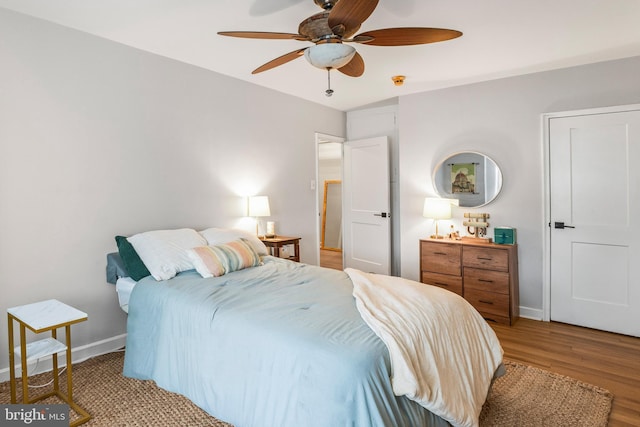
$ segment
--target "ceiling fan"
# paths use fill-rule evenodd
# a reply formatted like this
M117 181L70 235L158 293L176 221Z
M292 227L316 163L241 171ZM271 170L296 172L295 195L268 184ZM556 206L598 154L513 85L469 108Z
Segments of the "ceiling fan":
M246 38L269 39L290 39L315 43L315 45L292 51L270 61L253 70L252 74L263 72L284 64L304 55L308 62L319 68L328 70L335 69L348 76L359 77L365 72L364 60L354 47L345 43L359 43L374 46L399 46L425 44L453 39L463 35L460 31L436 28L413 27L380 29L356 34L362 24L373 12L377 6L379 0L314 0L315 4L324 10L300 22L297 34L291 33L244 31L226 31L218 32L219 35ZM329 79L329 87L326 92L327 97L332 95Z

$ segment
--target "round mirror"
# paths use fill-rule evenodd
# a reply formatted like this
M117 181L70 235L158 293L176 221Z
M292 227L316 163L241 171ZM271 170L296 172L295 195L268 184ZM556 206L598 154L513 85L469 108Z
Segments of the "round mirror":
M497 164L489 157L483 154L475 152L459 152L448 157L438 164L433 173L433 183L436 191L441 197L459 200L459 207L481 207L491 202L498 196L502 186L502 173Z

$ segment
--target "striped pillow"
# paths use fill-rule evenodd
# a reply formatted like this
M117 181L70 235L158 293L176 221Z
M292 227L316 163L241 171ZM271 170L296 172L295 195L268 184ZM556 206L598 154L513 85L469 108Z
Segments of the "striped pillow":
M249 242L246 239L242 238L225 244L213 246L202 246L193 248L188 251L188 255L198 273L204 278L213 277L217 277L228 273L246 268L260 265L261 261L260 257Z

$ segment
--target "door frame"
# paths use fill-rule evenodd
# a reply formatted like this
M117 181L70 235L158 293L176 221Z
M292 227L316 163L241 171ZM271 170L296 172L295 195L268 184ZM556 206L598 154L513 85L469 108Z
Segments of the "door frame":
M551 321L551 266L552 262L551 249L551 214L550 210L551 198L550 165L550 120L556 118L595 115L610 113L626 112L640 110L640 104L631 104L627 105L595 108L542 114L543 153L544 159L543 183L544 199L543 207L544 221L542 225L543 247L543 282L542 321Z
M321 220L321 211L322 207L319 202L320 192L323 191L323 186L319 181L320 176L319 173L319 145L323 143L339 143L343 145L346 139L346 138L338 136L326 134L319 132L315 132L315 181L313 184L315 187L315 201L316 207L315 212L316 246L315 244L316 258L316 265L320 266L320 246L321 238L320 234ZM342 164L344 161L344 154L342 154L341 159ZM341 220L344 226L344 216L343 214ZM343 202L342 212L344 215L344 204ZM344 261L344 252L343 254L343 263Z

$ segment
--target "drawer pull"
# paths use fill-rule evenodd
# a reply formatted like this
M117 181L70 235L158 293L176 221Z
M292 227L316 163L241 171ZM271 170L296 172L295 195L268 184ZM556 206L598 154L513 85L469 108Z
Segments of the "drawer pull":
M480 303L489 304L489 305L493 305L493 302L492 301L480 300L479 301Z
M482 279L478 279L479 282L493 283L493 280Z
M443 252L434 252L434 255L447 255L447 253Z
M446 283L435 282L434 284L438 286L443 286L447 287L450 285Z
M477 257L478 260L485 260L490 261L493 259L490 257Z

